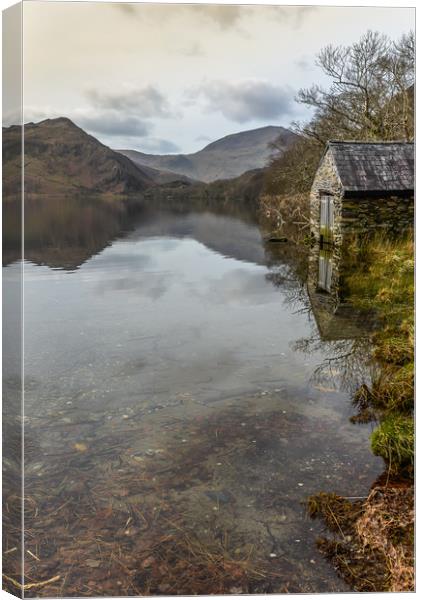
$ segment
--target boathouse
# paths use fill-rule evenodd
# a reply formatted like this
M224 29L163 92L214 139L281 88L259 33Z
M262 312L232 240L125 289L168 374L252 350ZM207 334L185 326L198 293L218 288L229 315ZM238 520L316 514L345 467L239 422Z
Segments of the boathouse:
M384 230L398 233L413 226L414 216L414 144L406 142L376 142L330 141L326 147L315 176L310 195L310 223L312 236L322 243L340 243L347 233L363 234L378 230Z

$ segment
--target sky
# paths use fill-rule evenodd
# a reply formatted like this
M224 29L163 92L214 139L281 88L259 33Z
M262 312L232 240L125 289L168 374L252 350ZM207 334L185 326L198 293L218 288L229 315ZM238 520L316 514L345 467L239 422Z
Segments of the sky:
M129 148L151 153L195 152L211 141L232 133L269 125L289 126L291 122L310 119L311 110L293 101L298 90L316 83L323 85L330 84L315 63L317 53L327 44L348 45L358 40L368 29L377 30L395 39L416 26L414 8L350 7L311 7L216 5L186 5L49 2L25 2L24 8L24 118L26 122L65 115L107 145L114 148ZM13 114L5 114L6 124L13 122Z

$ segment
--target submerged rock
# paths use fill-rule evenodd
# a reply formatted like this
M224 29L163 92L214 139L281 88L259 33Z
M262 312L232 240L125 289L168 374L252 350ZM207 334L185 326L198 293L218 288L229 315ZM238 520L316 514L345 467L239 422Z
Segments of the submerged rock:
M225 490L215 491L210 490L205 492L206 496L207 496L212 500L219 503L226 504L231 502L235 499L234 498L230 492Z

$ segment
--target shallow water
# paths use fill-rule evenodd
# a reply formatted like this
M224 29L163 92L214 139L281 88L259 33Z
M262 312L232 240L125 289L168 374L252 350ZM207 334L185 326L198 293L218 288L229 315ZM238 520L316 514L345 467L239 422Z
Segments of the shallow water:
M66 243L48 238L45 245L37 244L39 233L29 240L24 268L25 294L25 419L27 523L27 547L40 561L27 557L27 576L45 579L60 574L59 583L43 589L40 595L131 595L138 594L348 591L347 586L317 552L316 541L322 526L306 518L303 503L310 494L325 490L352 497L365 496L383 465L369 450L368 426L349 424L352 408L338 368L331 365L328 379L314 376L322 363L350 340L341 339L341 320L333 339L324 334L307 294L308 258L302 249L263 243L261 230L252 215L145 207L137 214L117 215L91 203L92 219L82 234L70 216L52 223L69 233ZM169 573L177 568L167 543L187 544L186 539L228 562L246 564L252 575L225 579L222 588L192 571L192 577L174 587ZM19 265L12 261L5 269L5 278L12 278ZM196 552L185 562L194 568ZM95 234L95 212L102 231Z

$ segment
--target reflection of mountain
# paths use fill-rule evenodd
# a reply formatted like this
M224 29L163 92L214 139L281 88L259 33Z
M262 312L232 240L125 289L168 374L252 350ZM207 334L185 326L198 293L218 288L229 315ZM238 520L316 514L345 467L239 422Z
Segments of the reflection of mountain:
M181 174L200 181L209 182L219 179L227 179L236 177L247 171L264 167L269 159L271 152L270 144L278 140L278 146L286 148L296 139L296 134L282 127L269 126L238 133L227 136L208 145L200 151L192 154L180 155L153 155L131 150L118 150L140 166L148 166L157 169L170 171Z
M154 237L173 237L182 238L186 237L194 239L211 249L225 256L257 264L265 264L265 258L260 231L256 224L247 222L236 217L208 212L173 212L169 210L162 210L158 216L156 211L151 210L143 213L142 220L128 237L130 239L136 239Z
M87 197L63 197L46 196L37 198L25 198L25 259L38 264L45 264L53 268L74 269L104 248L128 226L131 220L131 212L130 203L119 201L108 201ZM3 264L6 265L19 259L21 255L20 236L20 224L17 214L18 200L7 200L3 205Z
M195 208L189 210L189 201L171 206L167 203L160 207L151 206L150 202L105 200L92 197L63 197L45 196L36 198L27 198L25 202L25 259L38 264L44 264L54 268L75 269L94 255L100 252L115 239L122 236L132 238L169 237L189 237L224 255L259 264L266 264L261 236L252 211L236 202L213 213L210 202L196 203ZM8 200L3 206L4 235L3 263L7 265L20 258L20 226L16 211L19 206L18 200Z

